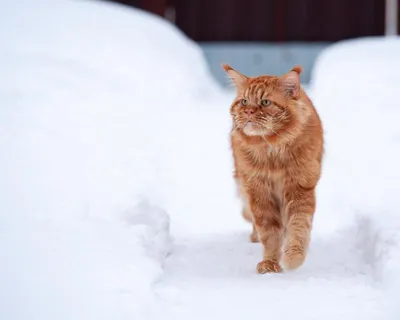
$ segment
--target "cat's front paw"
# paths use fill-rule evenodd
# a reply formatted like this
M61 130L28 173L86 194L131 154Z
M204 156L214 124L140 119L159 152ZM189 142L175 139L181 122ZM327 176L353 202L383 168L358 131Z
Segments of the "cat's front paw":
M278 263L274 261L269 260L265 260L258 263L257 268L257 272L261 274L270 273L277 273L282 272L282 269Z

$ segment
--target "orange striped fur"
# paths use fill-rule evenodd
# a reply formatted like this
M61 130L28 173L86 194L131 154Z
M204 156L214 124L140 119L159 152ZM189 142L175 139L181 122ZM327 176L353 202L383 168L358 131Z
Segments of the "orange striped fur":
M295 269L302 265L306 258L310 237L314 212L316 207L315 190L320 177L324 141L321 121L311 101L300 85L300 75L302 68L297 66L281 77L271 76L247 77L226 65L222 65L236 86L237 95L231 106L230 112L233 120L233 124L230 136L235 168L234 176L243 202L243 217L253 224L253 231L250 237L251 241L256 242L260 241L263 247L263 259L257 266L258 273L275 272Z

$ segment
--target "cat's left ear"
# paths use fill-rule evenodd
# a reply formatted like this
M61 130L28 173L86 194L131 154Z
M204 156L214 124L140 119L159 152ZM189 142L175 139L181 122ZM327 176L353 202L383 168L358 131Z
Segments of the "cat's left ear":
M234 83L236 87L239 91L244 89L248 81L248 77L247 77L244 75L235 70L230 66L226 64L223 64L222 67L225 71L230 77Z
M279 82L283 90L291 97L295 99L298 99L300 94L300 75L302 71L302 67L299 65L297 65L290 71L284 75L280 78Z

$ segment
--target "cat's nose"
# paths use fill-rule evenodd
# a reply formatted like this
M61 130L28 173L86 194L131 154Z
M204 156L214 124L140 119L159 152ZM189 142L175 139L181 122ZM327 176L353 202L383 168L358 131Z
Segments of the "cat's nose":
M255 109L253 108L246 108L245 111L246 114L250 116L255 112Z

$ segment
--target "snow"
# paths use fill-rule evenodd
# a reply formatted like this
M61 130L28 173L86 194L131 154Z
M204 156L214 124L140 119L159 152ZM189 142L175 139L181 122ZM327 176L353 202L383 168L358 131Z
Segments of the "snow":
M400 38L374 38L347 41L330 46L318 57L309 91L322 118L326 133L326 153L309 256L303 268L291 273L259 275L254 270L261 257L261 246L247 241L251 227L240 217L240 208L231 174L232 166L228 137L230 122L228 108L234 93L222 91L211 77L200 49L169 23L146 13L105 2L62 0L20 1L4 0L0 14L0 65L2 72L0 79L0 213L0 319L239 319L262 316L280 319L399 319L397 297L400 286L400 241L396 183L400 177L398 148L400 131L396 125L398 81Z
M78 1L10 1L2 1L0 17L1 60L0 94L1 100L0 133L0 195L0 255L2 263L0 267L0 319L93 319L132 318L142 314L154 295L150 285L161 275L163 262L171 247L168 216L161 203L159 190L163 188L162 157L166 152L162 132L178 128L170 127L171 108L182 109L193 99L208 101L201 93L206 90L210 96L218 92L208 75L200 50L168 24L143 12L131 11L104 3ZM190 81L192 76L199 82Z
M313 81L312 86L314 102L318 105L321 116L325 121L327 158L324 165L325 169L320 191L321 197L320 212L330 212L329 208L336 207L337 211L331 215L319 215L317 226L324 224L322 218L342 224L356 216L364 221L363 231L370 230L370 235L361 242L359 250L365 250L364 256L372 270L373 285L380 288L386 295L381 309L387 311L387 315L379 318L388 318L394 312L393 319L400 318L400 311L395 311L398 302L396 296L400 287L400 277L395 273L400 267L400 221L398 217L399 208L396 191L400 175L398 168L400 154L397 150L400 134L396 119L399 113L397 106L397 93L400 87L400 81L397 75L400 69L398 57L400 53L400 37L388 38L368 38L341 42L331 47L320 55L313 72Z

